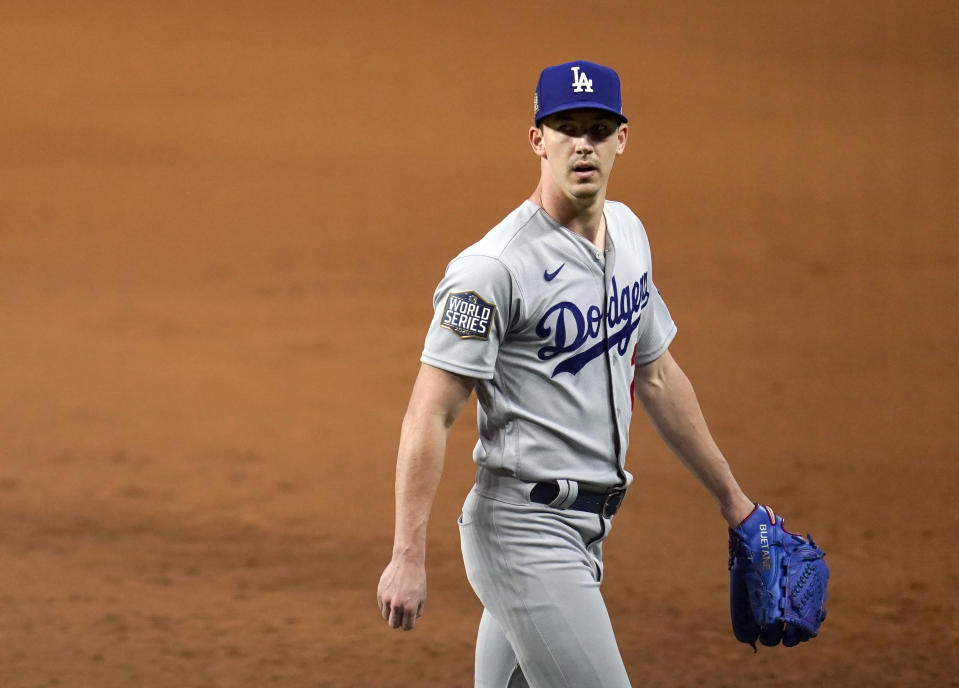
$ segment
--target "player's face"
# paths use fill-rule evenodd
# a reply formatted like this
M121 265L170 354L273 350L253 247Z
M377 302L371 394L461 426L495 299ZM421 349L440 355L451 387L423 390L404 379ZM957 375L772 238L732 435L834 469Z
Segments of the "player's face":
M547 162L551 171L553 180L566 195L574 199L588 200L605 191L615 157L624 151L627 135L627 125L602 110L583 109L563 112L546 118L539 129L534 127L531 131L531 143L536 153Z

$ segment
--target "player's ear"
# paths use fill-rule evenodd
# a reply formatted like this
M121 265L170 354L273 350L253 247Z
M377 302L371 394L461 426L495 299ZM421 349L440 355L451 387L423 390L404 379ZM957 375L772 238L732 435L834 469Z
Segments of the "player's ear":
M624 152L628 135L628 125L624 123L620 125L620 126L617 132L617 147L616 151L618 155Z
M535 154L541 158L545 158L546 154L544 142L544 136L542 128L533 126L529 131L529 138L530 144Z

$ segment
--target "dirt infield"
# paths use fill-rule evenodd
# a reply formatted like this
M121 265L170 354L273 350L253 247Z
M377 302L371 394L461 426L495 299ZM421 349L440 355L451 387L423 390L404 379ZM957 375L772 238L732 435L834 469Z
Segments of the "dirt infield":
M613 64L622 76L631 137L609 191L643 218L653 245L656 278L680 330L672 351L695 384L711 426L748 493L787 514L792 527L815 534L833 569L830 609L821 637L799 648L750 650L732 637L727 612L725 528L707 497L637 416L628 465L638 478L608 544L605 594L634 686L959 686L956 417L959 406L959 142L955 2L858 2L630 3L378 3L328 6L326 2L4 3L0 15L0 679L2 688L471 686L473 640L480 609L464 576L454 520L472 479L473 410L455 427L430 535L428 612L413 633L390 632L376 614L375 586L392 546L392 468L398 432L431 310L431 293L448 260L528 196L539 172L525 141L538 69L576 56Z

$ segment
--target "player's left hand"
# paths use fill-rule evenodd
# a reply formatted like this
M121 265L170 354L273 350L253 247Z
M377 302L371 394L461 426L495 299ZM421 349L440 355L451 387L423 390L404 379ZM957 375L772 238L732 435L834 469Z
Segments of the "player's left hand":
M425 562L395 555L381 576L377 591L377 600L381 615L393 629L413 630L416 619L422 616L426 598L426 581Z

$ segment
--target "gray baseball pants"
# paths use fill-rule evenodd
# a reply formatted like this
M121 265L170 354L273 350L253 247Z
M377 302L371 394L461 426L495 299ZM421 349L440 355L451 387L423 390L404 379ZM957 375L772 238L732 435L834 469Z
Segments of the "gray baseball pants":
M611 521L587 512L559 509L531 502L528 494L534 485L479 469L477 484L467 496L459 522L463 556L468 579L484 607L476 644L475 688L628 688L630 684L599 587L602 576L602 543L609 532Z

